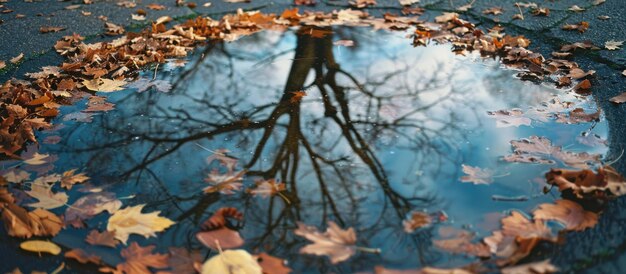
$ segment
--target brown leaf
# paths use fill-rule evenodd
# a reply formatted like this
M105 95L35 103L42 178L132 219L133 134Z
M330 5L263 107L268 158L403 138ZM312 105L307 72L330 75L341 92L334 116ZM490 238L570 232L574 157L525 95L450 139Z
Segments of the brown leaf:
M152 3L146 6L148 9L157 10L164 10L166 7L162 5L156 3Z
M570 124L575 124L595 122L599 121L600 119L601 110L599 108L596 112L590 113L585 112L585 110L581 108L576 108L568 113L567 115L560 113L556 115L556 122Z
M490 7L492 8L484 9L482 13L484 14L499 15L503 13L503 8L499 7Z
M570 190L578 197L584 197L605 198L608 196L620 196L626 194L626 181L616 170L609 166L599 167L597 173L587 169L581 170L552 169L545 175L548 184L557 185L560 191Z
M105 22L105 34L113 36L122 34L125 32L124 27L108 22Z
M569 200L558 200L553 204L541 204L538 209L533 212L534 219L549 220L555 220L564 224L567 230L581 231L594 226L598 220L598 216L596 213L584 210L579 204Z
M0 70L4 69L6 66L6 62L1 60L0 61Z
M556 163L553 159L559 160L569 166L581 168L587 168L589 163L596 163L600 161L601 155L599 154L591 154L584 152L580 153L576 153L565 151L564 152L560 146L553 146L549 139L545 137L532 136L527 139L515 140L510 142L514 150L512 155L506 156L502 159L508 162L534 163L541 164L552 164Z
M204 245L216 251L220 249L230 249L239 247L243 245L244 241L238 231L226 227L222 227L217 229L206 231L201 231L196 234L196 238Z
M406 220L403 220L403 224L404 230L405 232L410 233L414 232L415 230L423 227L428 226L433 222L432 217L428 214L424 212L416 211L412 211L409 216Z
M12 203L9 203L3 206L2 215L2 220L9 235L16 237L29 238L33 236L54 236L60 231L63 226L63 223L59 217L49 211L38 208L31 212L26 211L25 209Z
M584 94L588 93L590 88L592 87L591 82L587 79L585 79L577 84L574 88L574 91L577 93Z
M542 261L536 262L523 264L515 266L512 266L501 269L501 274L540 274L555 273L559 271L557 267L551 264L549 259Z
M143 247L139 246L136 242L132 242L129 247L122 250L121 255L126 261L117 265L117 270L130 274L151 274L150 268L159 269L168 267L168 254L153 254L152 252L155 247L154 245Z
M179 247L169 247L169 254L170 254L168 262L171 269L173 273L180 274L196 274L197 271L194 265L198 265L202 263L203 259L203 256L200 250L195 249L190 251L185 248Z
M39 29L39 31L42 33L57 32L67 29L64 27L58 27L48 26L44 26Z
M25 54L21 53L19 55L11 59L10 58L10 63L15 64L16 64L22 61L24 57L24 55Z
M101 232L97 230L92 230L87 236L85 239L86 242L92 245L108 246L109 247L115 248L119 242L115 239L115 234L112 232L107 231Z
M349 228L348 230L343 230L335 223L329 220L328 227L325 233L320 232L316 227L306 225L300 222L297 223L298 227L294 232L298 236L304 237L313 243L310 244L300 249L300 253L309 254L314 254L320 256L324 255L329 257L333 265L346 260L356 253L356 234L353 228Z
M100 256L93 254L89 254L83 250L78 248L77 249L73 249L65 253L64 256L67 258L73 259L83 264L90 263L97 264L97 265L101 264L101 260Z
M486 111L490 118L496 118L496 127L500 128L509 127L513 126L518 127L522 125L531 126L531 119L523 116L524 112L519 109L512 109L510 110Z
M206 193L210 193L219 192L223 194L230 195L241 189L243 185L241 182L246 171L247 170L243 170L235 174L230 173L220 174L217 170L213 170L204 180L211 185L202 190Z
M626 92L625 92L621 94L611 98L609 101L615 103L620 104L626 102ZM625 72L626 74L626 71Z
M349 2L352 7L359 8L364 8L369 6L373 6L377 5L376 0L350 0Z
M465 230L453 229L449 230L451 231L440 230L440 234L443 234L444 238L445 239L433 240L434 246L441 249L451 253L463 254L468 255L480 257L489 257L490 255L489 247L483 243L473 243L474 234Z
M87 109L81 111L84 112L90 113L95 112L104 112L109 111L114 109L115 104L106 101L106 97L96 96L91 96L88 101L87 104Z
M65 212L65 220L66 224L70 224L75 227L79 228L84 226L83 221L91 218L105 211L109 212L111 214L115 213L122 205L121 201L117 199L115 193L109 192L101 192L97 193L93 193L82 197L75 201Z
M246 190L253 195L257 195L266 198L277 194L281 192L286 190L286 186L285 184L274 179L267 180L259 180L255 181L255 187Z

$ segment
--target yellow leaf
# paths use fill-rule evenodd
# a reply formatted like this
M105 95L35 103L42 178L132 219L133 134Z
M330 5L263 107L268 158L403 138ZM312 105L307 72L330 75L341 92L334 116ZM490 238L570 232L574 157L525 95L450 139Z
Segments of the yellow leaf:
M91 80L83 80L82 82L89 90L101 92L112 92L122 90L122 86L126 84L126 82L124 81L105 79L95 79Z
M49 154L40 154L36 152L31 158L23 161L25 164L32 165L39 165L44 164L47 162L43 159L45 159L49 157Z
M257 262L254 257L244 250L226 250L209 259L203 264L201 274L223 273L242 274L261 274L262 270L260 266Z
M19 247L21 248L28 251L41 253L42 252L49 253L53 255L57 255L61 253L61 248L57 245L52 242L46 241L37 240L33 240L29 241L22 242Z
M142 235L147 238L151 236L156 236L155 232L161 232L176 223L167 218L158 216L161 211L157 211L145 214L141 213L141 211L146 204L131 207L127 207L116 212L109 218L107 230L115 233L115 238L126 244L127 241L130 234L137 234Z

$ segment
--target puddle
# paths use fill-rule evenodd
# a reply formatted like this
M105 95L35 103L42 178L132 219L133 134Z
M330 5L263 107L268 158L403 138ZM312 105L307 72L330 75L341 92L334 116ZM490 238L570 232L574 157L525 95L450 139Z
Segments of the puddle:
M390 268L411 268L423 266L454 267L474 260L464 256L447 253L432 245L440 227L466 228L483 238L499 227L499 220L510 209L528 212L543 202L550 202L560 195L556 190L545 195L543 174L552 167L567 167L558 159L554 165L511 163L501 160L512 153L510 141L542 135L567 151L606 154L606 147L593 138L582 138L581 133L607 137L606 122L559 123L552 112L567 113L578 106L591 114L596 108L592 98L583 99L548 85L519 81L515 71L503 69L497 61L484 59L477 55L459 56L452 53L448 44L414 48L404 32L374 32L364 28L335 28L333 34L322 38L269 31L256 34L232 43L218 43L198 51L186 62L173 62L142 74L145 79L158 78L163 92L154 87L141 92L132 88L104 95L115 109L88 117L80 112L87 102L64 108L56 129L42 133L39 153L51 154L56 160L33 171L40 175L77 168L91 177L90 185L117 194L125 205L147 204L149 211L157 210L178 223L156 238L130 237L141 244L156 244L161 252L172 246L202 248L193 236L202 222L220 207L235 207L246 215L240 231L250 252L262 251L288 260L295 273L370 271L377 264ZM297 254L308 241L291 233L299 222L323 228L330 219L344 228L355 227L359 246L382 249L380 254L358 253L343 264L333 265L324 257ZM53 240L67 246L85 248L84 237L92 229L105 230L107 217L103 214L86 222L88 229L66 229ZM208 174L244 171L243 190L206 193ZM438 218L440 222L408 234L401 223L411 211L422 211ZM464 165L493 170L493 183L487 185L461 181ZM256 181L272 179L285 183L286 190L270 197L248 193ZM489 111L521 109L526 117L496 119ZM206 158L217 153L238 160L236 166L225 166ZM114 264L121 259L111 250L102 251L104 260ZM70 203L86 194L78 186L69 191ZM575 103L560 110L554 101ZM3 248L16 250L18 241L12 241ZM353 40L354 46L344 47L339 40ZM15 164L6 161L5 168Z

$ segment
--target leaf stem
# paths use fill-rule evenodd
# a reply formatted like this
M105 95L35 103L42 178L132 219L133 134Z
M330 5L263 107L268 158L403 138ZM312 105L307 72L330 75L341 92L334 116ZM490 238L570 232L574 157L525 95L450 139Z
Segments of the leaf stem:
M379 248L371 248L367 247L355 246L356 250L360 250L359 251L368 253L379 254L381 253L381 249Z

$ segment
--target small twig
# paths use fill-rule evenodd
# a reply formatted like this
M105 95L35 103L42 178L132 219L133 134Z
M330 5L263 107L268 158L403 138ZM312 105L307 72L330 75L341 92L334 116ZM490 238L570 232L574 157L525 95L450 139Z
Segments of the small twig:
M155 80L157 76L157 72L159 67L159 63L157 63L155 69L153 77L152 81L153 80Z
M524 20L523 12L522 11L520 5L515 5L518 7L519 13L521 17L522 20Z
M492 200L496 201L500 201L517 202L528 201L529 198L528 197L524 195L520 196L511 197L496 195L492 195Z

